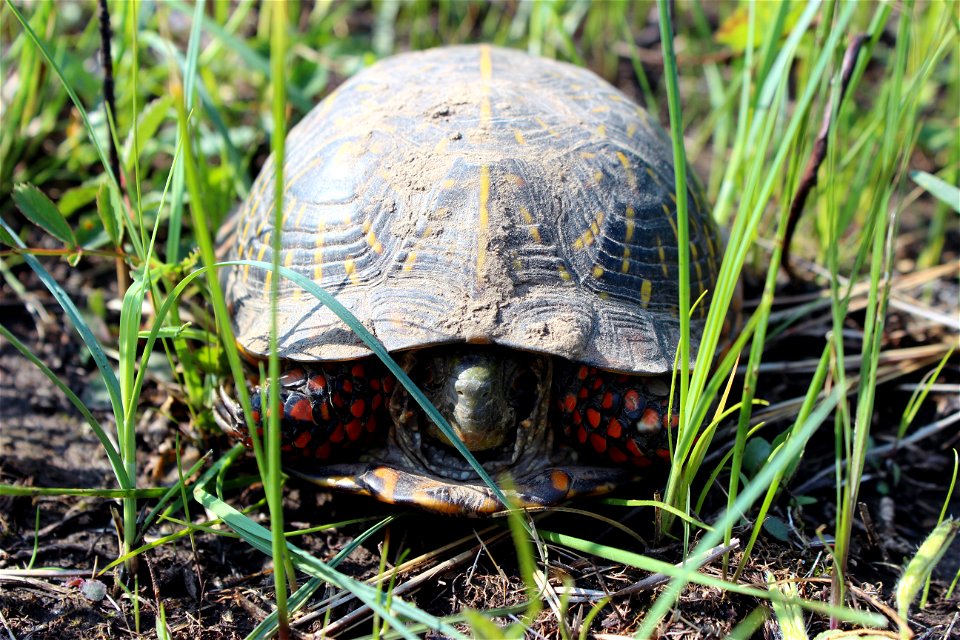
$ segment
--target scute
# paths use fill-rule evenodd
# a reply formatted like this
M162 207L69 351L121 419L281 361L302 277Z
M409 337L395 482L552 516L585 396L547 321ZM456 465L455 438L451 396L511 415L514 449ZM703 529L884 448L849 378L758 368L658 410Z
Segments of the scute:
M287 144L282 263L316 282L352 311L391 351L454 342L490 343L555 355L612 370L656 374L671 370L679 337L676 214L671 148L666 134L630 99L587 70L482 44L399 55L377 64L349 79L290 131ZM364 356L369 352L332 312L286 280L280 286L280 355L294 361L341 360ZM266 355L269 330L269 274L260 268L228 268L223 275L241 346L252 355ZM232 225L233 235L226 243L229 259L271 260L273 169L269 161ZM715 287L720 241L698 187L690 187L691 298ZM705 300L693 325L694 345L701 330Z

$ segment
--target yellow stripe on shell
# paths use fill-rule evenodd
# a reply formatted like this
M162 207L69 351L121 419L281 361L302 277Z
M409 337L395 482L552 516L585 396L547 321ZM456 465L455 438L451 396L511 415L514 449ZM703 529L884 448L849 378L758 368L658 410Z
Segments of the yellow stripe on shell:
M652 292L652 283L648 280L643 280L641 286L640 292L642 305L645 309L648 307Z
M416 260L417 255L416 251L411 250L408 254L403 264L402 270L407 271L411 271L414 267Z
M596 132L599 137L606 137L606 129L605 125L602 124L597 127Z
M311 170L314 169L327 159L323 154L318 154L309 162L305 164L303 168L289 176L289 177L285 182L286 189L289 190L293 184L297 183L303 176Z
M644 168L646 172L654 182L657 185L662 187L664 185L660 179L649 166Z
M301 224L302 220L307 208L307 202L301 202L296 217L294 221L294 228L299 229Z
M559 273L561 279L565 281L571 281L571 276L568 270L563 265L559 265L558 269Z
M262 179L260 182L259 188L249 206L247 207L248 215L250 215L250 221L252 221L252 215L258 211L261 203L261 200L265 193L267 188L268 183L273 181L266 179ZM272 169L272 161L268 164ZM263 170L266 170L267 166L266 164Z
M558 135L555 130L552 129L542 118L536 117L535 122L550 135L556 138Z
M617 150L616 155L622 166L626 175L629 186L632 190L636 190L637 186L637 180L629 160L623 152Z
M489 86L492 76L492 68L491 51L489 46L484 45L480 47L480 74L483 85L480 109L480 124L481 128L488 128L492 115L492 109L489 96Z
M486 256L489 216L488 208L490 185L490 167L484 164L480 169L479 210L479 232L477 235L477 271L478 277L483 271Z
M314 257L314 263L315 265L313 278L315 282L321 282L323 275L323 251L325 236L326 226L322 221L317 224Z
M345 273L353 284L359 283L359 277L356 271L356 267L355 262L353 258L347 258L344 262L344 269Z
M656 239L661 268L664 275L668 277L669 273L666 261L665 251L661 240L659 236L657 236Z
M489 82L492 78L492 68L491 49L489 45L482 45L479 47L480 51L480 71L481 79L485 82Z
M520 206L519 210L526 224L528 225L531 236L535 242L539 244L542 242L538 227L535 226L533 217L527 208Z
M381 243L376 236L375 232L371 228L366 235L366 240L368 244L372 249L375 253L380 254L383 252L383 247Z
M675 221L672 216L670 211L667 206L663 203L662 207L666 215L667 220L670 225L674 235L676 241L679 242L679 238L678 229Z
M514 129L514 136L517 144L521 145L525 145L526 143L525 139L522 132L518 129Z

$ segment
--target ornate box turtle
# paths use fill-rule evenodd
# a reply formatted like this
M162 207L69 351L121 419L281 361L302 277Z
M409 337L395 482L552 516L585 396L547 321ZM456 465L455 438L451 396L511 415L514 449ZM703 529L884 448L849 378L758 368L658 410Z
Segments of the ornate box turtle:
M629 98L586 69L481 44L403 54L381 61L345 82L290 131L286 151L283 229L273 229L274 159L267 161L249 197L221 234L221 252L229 259L272 260L271 235L282 232L282 264L308 277L338 298L398 359L492 476L510 475L519 504L550 505L572 496L606 491L641 467L668 458L666 404L679 336L676 204L671 146L668 136ZM292 461L321 484L448 513L481 514L502 508L491 492L367 348L330 310L288 281L282 281L279 300L279 352L288 365L282 379L283 445ZM242 265L221 274L241 349L251 360L267 357L271 272ZM689 185L692 296L714 289L721 242L698 186ZM224 430L242 439L247 437L238 405L224 393L215 415ZM693 318L693 344L699 343L706 301ZM254 421L260 421L262 389L254 388Z

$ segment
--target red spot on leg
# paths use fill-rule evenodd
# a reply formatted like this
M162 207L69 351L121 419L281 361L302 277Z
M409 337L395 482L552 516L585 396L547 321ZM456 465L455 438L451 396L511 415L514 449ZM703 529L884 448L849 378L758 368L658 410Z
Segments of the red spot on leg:
M606 451L607 445L606 439L602 436L596 433L592 433L594 434L590 434L590 442L592 447L599 453L603 453Z
M613 402L614 398L612 392L606 391L603 396L601 403L601 407L604 409L609 409L613 406Z
M315 451L314 456L318 459L325 459L329 458L330 452L330 447L329 443L324 442L323 444L319 445Z
M638 410L641 399L640 395L635 389L631 389L624 395L624 406L626 411L630 412Z
M312 406L310 402L307 398L302 398L293 405L289 410L288 415L295 420L307 422L313 422L313 417Z
M316 392L325 389L327 386L327 381L325 375L319 374L310 378L307 382L307 387L308 391Z
M334 443L338 443L343 441L345 434L343 425L337 425L333 432L331 434L329 440Z
M610 447L607 453L609 458L614 462L618 464L622 464L628 460L628 456L620 449L616 447Z
M355 419L346 425L346 429L347 435L350 441L354 441L359 438L363 430L363 425L359 419Z
M353 366L351 370L351 375L356 378L365 378L365 369L363 364L358 363Z
M601 415L597 410L592 408L588 408L586 412L586 416L587 420L591 427L595 429L599 426Z
M577 432L577 440L582 444L586 443L587 437L587 433L585 428L582 425Z
M564 398L561 406L564 411L568 412L572 412L576 408L577 400L576 396L572 393L568 393Z
M646 467L651 466L652 462L647 456L641 455L632 459L633 464L638 467Z
M350 411L353 416L358 418L364 415L366 408L366 404L363 399L359 399L354 401L350 408Z
M622 426L620 422L616 419L612 419L608 421L606 432L608 437L615 439L619 439L622 434Z
M308 431L303 431L294 441L294 446L299 449L305 449L309 443L311 439L311 433Z
M584 380L588 377L589 370L587 366L582 366L578 369L577 378L580 380Z

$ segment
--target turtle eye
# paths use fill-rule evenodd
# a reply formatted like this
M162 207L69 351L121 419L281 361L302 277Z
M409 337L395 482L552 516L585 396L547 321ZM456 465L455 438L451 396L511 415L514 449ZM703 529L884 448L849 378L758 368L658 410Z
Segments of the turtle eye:
M429 393L438 389L441 385L441 381L437 378L434 367L429 361L418 365L412 375L413 381L424 391Z

